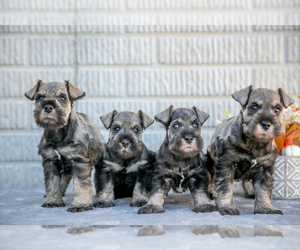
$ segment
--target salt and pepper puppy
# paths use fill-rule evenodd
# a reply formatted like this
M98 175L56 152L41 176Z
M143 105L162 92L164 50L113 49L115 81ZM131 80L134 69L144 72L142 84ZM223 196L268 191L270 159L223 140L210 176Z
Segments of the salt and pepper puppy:
M91 119L84 114L76 113L73 109L74 102L79 99L85 96L85 92L79 89L66 80L64 83L56 82L43 82L40 80L24 95L29 99L35 102L34 115L36 124L44 129L44 133L38 146L38 152L42 157L43 163L45 187L47 200L42 206L48 208L65 206L62 197L72 177L73 177L73 200L68 212L80 212L92 209L92 196L91 173L93 166L101 157L104 150L104 140L97 127Z
M176 192L180 193L184 192L189 188L194 201L194 212L208 212L217 211L217 208L211 204L207 196L207 190L208 182L204 156L201 151L203 147L203 140L201 136L201 127L208 118L210 116L194 107L192 109L184 108L173 109L171 105L169 108L155 116L155 120L163 124L166 130L166 137L159 150L152 185L152 190L147 204L139 209L138 213L142 214L159 213L164 212L164 201L171 187Z
M93 207L110 207L115 205L114 200L119 198L132 197L131 206L141 206L147 203L149 194L151 189L151 182L153 175L155 161L156 157L155 153L147 149L142 140L142 132L155 121L141 110L137 113L131 112L118 112L115 110L100 117L106 129L109 129L109 138L103 156L97 165L94 180L96 191L96 195Z
M283 108L286 108L295 101L290 97L280 88L276 92L270 89L260 88L253 90L252 85L232 94L232 97L241 104L241 111L237 116L224 121L221 125L218 126L208 148L207 163L213 170L213 176L216 194L216 202L220 215L238 215L239 211L235 207L233 203L233 192L232 190L233 180L243 180L245 189L247 181L252 181L255 195L255 201L254 214L282 214L282 211L275 209L271 204L274 165L277 155L276 147L273 140L281 135L281 113Z

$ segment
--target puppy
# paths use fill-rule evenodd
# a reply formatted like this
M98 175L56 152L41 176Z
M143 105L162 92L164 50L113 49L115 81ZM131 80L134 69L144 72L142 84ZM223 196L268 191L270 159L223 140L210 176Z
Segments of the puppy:
M232 94L232 97L241 104L241 109L240 114L223 122L216 130L214 135L208 148L208 160L207 165L213 169L213 176L216 194L216 202L220 215L238 215L239 211L235 207L233 203L233 193L232 188L233 180L243 180L245 188L247 181L252 181L254 186L255 200L255 204L254 213L265 214L282 214L282 211L275 209L271 204L274 165L277 155L276 147L273 140L281 135L281 115L282 109L287 107L295 101L279 88L276 92L272 90L261 88L255 90L250 86Z
M96 191L96 198L93 207L110 207L115 205L114 199L128 197L132 197L131 206L141 206L147 203L149 193L151 189L151 184L156 156L154 152L148 150L142 141L142 132L155 121L141 110L137 113L131 112L118 112L115 110L100 117L106 129L109 129L109 138L103 156L97 165L94 180Z
M92 209L92 196L91 173L93 165L100 159L104 150L104 140L97 127L91 119L85 115L80 113L76 113L73 109L75 101L85 96L85 93L66 80L64 83L56 82L52 82L46 83L39 80L32 89L25 93L26 97L35 102L34 115L36 124L44 129L44 133L38 146L38 152L42 157L43 161L44 177L47 201L41 206L49 208L65 206L62 197L72 177L74 186L73 191L74 196L71 206L67 211L70 212L80 212Z
M182 193L189 188L194 201L194 212L207 212L216 211L217 209L214 205L210 204L207 194L207 189L208 183L204 157L201 151L203 147L203 140L201 136L201 127L208 118L210 116L194 107L192 109L184 108L174 109L171 105L169 108L155 116L155 120L163 124L166 130L166 137L159 150L156 164L155 165L155 172L152 185L152 190L147 204L138 210L139 214L159 213L164 212L164 201L171 187L175 192Z

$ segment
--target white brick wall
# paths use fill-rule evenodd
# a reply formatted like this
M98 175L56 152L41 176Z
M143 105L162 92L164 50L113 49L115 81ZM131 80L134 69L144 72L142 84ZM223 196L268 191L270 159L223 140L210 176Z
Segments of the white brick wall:
M96 123L107 140L108 133L101 123L99 117L114 109L136 111L141 109L152 116L173 104L175 108L196 106L210 114L210 119L204 124L203 133L206 148L216 126L216 119L224 120L223 107L231 114L237 114L240 106L229 96L233 92L252 84L256 87L267 87L275 90L280 87L295 98L300 91L300 0L220 0L216 1L206 0L76 0L52 0L0 0L0 7L0 187L43 187L41 160L37 153L37 145L43 131L35 125L32 115L33 105L23 94L39 79L46 81L60 81L69 80L80 88L86 91L86 97L76 103L76 110L88 114ZM165 132L159 124L155 123L144 132L144 142L151 150L157 150L163 139Z

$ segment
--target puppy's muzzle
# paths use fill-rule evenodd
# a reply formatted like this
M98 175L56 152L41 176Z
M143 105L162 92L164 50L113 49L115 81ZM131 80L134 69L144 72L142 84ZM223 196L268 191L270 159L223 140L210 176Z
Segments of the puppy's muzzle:
M264 130L268 130L270 128L271 124L271 122L267 120L262 120L264 121L260 121L262 122L260 123L262 127Z

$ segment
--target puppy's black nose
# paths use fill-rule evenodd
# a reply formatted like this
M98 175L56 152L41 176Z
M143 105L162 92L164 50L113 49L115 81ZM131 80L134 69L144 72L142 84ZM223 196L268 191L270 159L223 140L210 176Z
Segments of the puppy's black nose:
M272 122L268 121L265 120L261 122L261 126L262 126L264 130L268 130L270 128L271 124L271 123Z
M48 104L43 107L43 108L45 112L50 113L52 112L54 107L50 104Z
M189 143L191 143L193 141L194 137L190 135L186 135L184 138L185 141Z
M129 146L130 142L129 140L125 139L124 138L121 142L122 146L125 148Z

